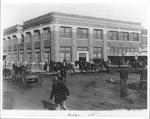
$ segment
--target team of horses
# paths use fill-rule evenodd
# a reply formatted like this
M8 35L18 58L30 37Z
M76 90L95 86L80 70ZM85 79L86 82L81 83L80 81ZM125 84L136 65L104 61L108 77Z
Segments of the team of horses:
M102 69L108 70L109 69L109 65L112 64L114 64L108 61L104 61L104 59L102 59L100 60L96 63L84 61L85 60L76 61L73 63L66 63L65 67L64 65L63 67L63 62L57 62L51 61L49 64L49 71L54 71L54 73L58 74L58 73L62 68L66 68L65 69L68 74L72 74L75 73L75 67L78 67L80 72L83 73L94 73L101 70ZM115 61L118 66L120 67L122 65L129 65L133 68L135 69L133 70L138 70L140 67L141 69L145 67L147 65L144 62L139 60L135 61L129 61L128 63L123 59L125 58L119 57L119 58L115 60L117 61Z
M101 66L102 68L101 64L102 66L102 63L92 63L81 60L82 61L76 61L73 63L66 63L65 67L63 64L63 62L57 62L51 61L49 64L49 71L54 71L54 75L55 73L58 74L61 69L64 68L65 68L65 69L68 74L72 74L76 73L75 71L75 67L78 67L80 72L83 73L90 73L88 72L95 73L97 70L98 72Z

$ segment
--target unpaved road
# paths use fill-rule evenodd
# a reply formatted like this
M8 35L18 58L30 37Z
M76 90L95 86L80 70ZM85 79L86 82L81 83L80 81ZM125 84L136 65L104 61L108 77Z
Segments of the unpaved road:
M97 73L95 74L78 74L72 75L67 77L67 81L66 85L67 85L70 91L70 98L66 101L66 105L69 109L70 110L105 110L126 109L128 110L133 109L147 109L147 101L146 90L140 91L142 90L128 89L128 97L124 99L120 98L120 88L118 83L114 84L113 83L109 83L105 80L109 80L110 78L115 79L116 82L119 82L119 76L117 75L113 75L105 73ZM44 85L31 85L24 87L19 86L14 84L10 82L4 81L3 84L3 109L24 110L44 110L42 100L48 101L54 104L54 100L51 101L49 100L52 83L52 79L53 77L49 75L44 75L43 84ZM139 78L138 76L128 76L133 79L131 80L136 79L135 80Z

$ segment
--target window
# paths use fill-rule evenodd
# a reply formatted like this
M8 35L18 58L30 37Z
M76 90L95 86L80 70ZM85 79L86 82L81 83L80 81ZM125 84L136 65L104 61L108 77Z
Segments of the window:
M50 48L45 48L45 60L46 62L50 62L51 55L50 54Z
M40 49L35 49L35 60L38 64L41 60L40 53Z
M110 48L110 55L113 55L114 54L113 50L114 52L114 48Z
M126 32L121 32L121 40L126 41L130 40L129 39L129 34Z
M143 45L147 45L147 37L143 37Z
M31 42L31 35L32 34L28 33L26 35L26 42Z
M12 44L11 43L11 39L12 38L8 37L8 45Z
M86 39L88 39L88 29L82 28L78 28L77 31L77 38Z
M61 63L65 58L67 62L71 62L71 48L69 47L60 47L60 59Z
M27 49L27 62L31 62L32 60L32 56L31 49Z
M77 51L88 51L88 48L86 47L77 47Z
M50 29L49 28L45 28L44 31L44 39L49 39L50 37Z
M19 61L20 62L24 61L23 60L23 50L20 50Z
M102 30L96 30L95 28L94 33L94 39L102 39L103 33L102 35Z
M118 48L114 48L114 55L118 55L119 53L119 49Z
M71 28L65 27L60 27L60 37L63 38L71 38Z
M122 48L118 48L119 52L119 55L122 55Z
M137 48L135 48L135 52L139 52L139 49Z
M7 45L6 44L6 40L7 39L3 38L3 46Z
M40 35L39 31L35 31L34 36L35 34L35 39L33 40L37 41L35 40L40 40Z
M14 50L14 62L17 62L17 52L18 51Z
M126 48L123 48L122 51L123 54L126 54Z
M131 39L129 40L134 41L138 41L138 33L131 33Z
M127 48L127 52L130 52L130 48Z
M131 52L134 52L134 48L131 48Z
M17 42L17 38L14 34L13 39L13 43L16 44L17 44L16 40Z
M110 40L118 40L118 32L116 31L110 31Z
M97 48L93 48L93 59L101 59L102 57L102 48L98 47Z

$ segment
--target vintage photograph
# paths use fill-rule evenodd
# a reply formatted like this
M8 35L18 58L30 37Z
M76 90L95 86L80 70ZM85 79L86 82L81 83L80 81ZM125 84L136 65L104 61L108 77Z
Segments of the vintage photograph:
M41 111L46 113L60 111L66 112L71 111L71 113L65 115L67 116L82 116L84 113L73 113L73 111L94 111L93 117L102 111L109 112L125 110L127 112L138 110L140 115L140 111L147 115L148 107L148 72L147 74L148 66L148 4L149 2L140 2L134 3L136 2L123 3L119 2L109 3L3 3L1 10L1 29L2 33L1 36L2 72L1 82L2 90L2 111ZM115 113L116 116L121 114Z

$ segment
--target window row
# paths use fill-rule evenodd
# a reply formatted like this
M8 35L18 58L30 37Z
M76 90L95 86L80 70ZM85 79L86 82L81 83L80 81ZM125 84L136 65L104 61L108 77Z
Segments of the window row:
M110 55L119 55L126 54L128 52L136 53L140 51L139 50L138 48L110 48Z
M109 35L109 39L112 40L116 40L129 41L138 41L138 33L131 33L130 38L129 37L129 33L127 32L121 32L120 35L118 31L110 31Z
M147 45L147 37L143 37L142 44L143 45Z
M139 40L138 33L132 33L131 32L130 37L128 32L120 32L120 33L117 31L110 31L108 35L108 39L113 40L131 41L137 41ZM51 31L47 28L43 30L43 34L41 35L39 30L38 30L34 32L34 36L32 36L30 32L26 33L26 42L31 42L31 41L33 37L35 41L39 41L41 38L42 36L46 41L46 39L50 39L51 35L50 32ZM71 28L67 27L60 27L60 38L72 38L72 32ZM87 28L78 28L77 31L77 38L80 39L89 39L89 35L88 30ZM103 39L103 30L98 29L94 29L93 34L93 39ZM17 39L14 38L14 43L17 43ZM24 42L24 37L22 34L22 42ZM10 38L7 42L9 44L10 42Z

